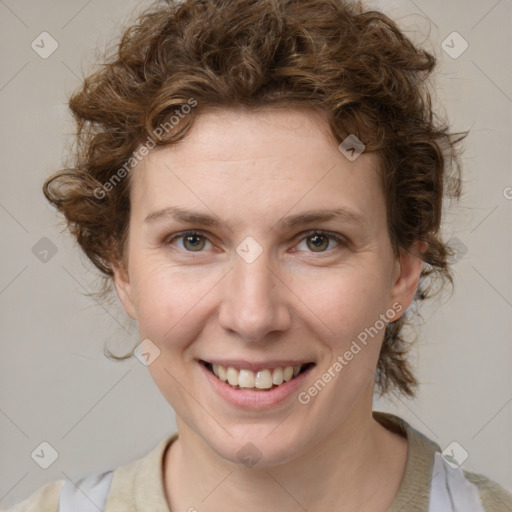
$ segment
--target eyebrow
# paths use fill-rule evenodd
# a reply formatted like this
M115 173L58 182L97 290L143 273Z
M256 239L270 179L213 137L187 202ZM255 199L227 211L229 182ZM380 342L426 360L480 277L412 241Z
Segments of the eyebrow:
M305 225L333 220L338 220L347 223L364 224L364 219L362 215L350 209L342 208L327 210L318 209L306 211L293 215L282 218L276 223L275 227L280 228L293 228L301 225ZM145 223L153 223L165 219L171 219L185 223L193 223L211 227L217 227L223 223L214 216L204 213L192 211L173 206L152 212L145 218Z

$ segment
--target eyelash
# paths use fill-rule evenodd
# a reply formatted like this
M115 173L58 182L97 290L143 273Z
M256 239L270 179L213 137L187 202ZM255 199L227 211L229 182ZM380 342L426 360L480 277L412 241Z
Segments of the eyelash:
M301 233L302 237L299 241L300 242L307 238L317 235L324 236L334 241L340 246L344 247L348 247L349 244L347 240L329 232L321 230L314 230L303 233ZM185 231L177 234L165 240L165 245L169 245L176 240L184 238L188 236L198 236L203 238L207 240L212 243L206 235L200 231ZM308 251L312 254L324 254L329 253L333 250L337 250L335 247L334 249L323 251L316 253L312 251ZM183 251L192 254L196 253L199 254L204 251L189 251L185 250Z

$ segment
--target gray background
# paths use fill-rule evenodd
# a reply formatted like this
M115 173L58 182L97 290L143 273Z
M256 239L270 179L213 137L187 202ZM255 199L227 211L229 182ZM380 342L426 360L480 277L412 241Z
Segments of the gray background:
M174 413L161 396L144 366L136 359L117 364L106 359L102 353L104 342L121 351L137 342L136 326L131 325L117 303L107 307L82 294L95 286L94 274L42 196L41 185L46 176L61 166L73 127L66 110L67 98L96 59L96 47L103 48L135 11L149 3L132 1L0 0L2 151L0 200L1 252L0 280L1 384L0 407L0 505L3 509L21 500L47 482L68 477L74 480L88 473L112 468L143 456L163 438L175 430ZM465 191L461 202L447 214L446 237L457 236L461 256L455 267L455 294L446 302L423 309L424 320L413 355L421 385L417 400L379 400L374 408L399 414L444 448L455 440L470 454L463 467L483 473L512 490L512 376L511 368L512 288L512 215L511 132L512 120L511 39L512 0L428 1L393 0L370 3L390 14L418 42L423 43L441 59L437 77L438 96L456 130L472 129L465 143ZM50 443L60 455L48 469L41 469L30 456L43 440ZM48 59L41 58L30 46L43 30L49 32L60 46ZM470 44L467 50L455 60L440 45L455 30ZM44 259L45 237L52 241L57 251Z

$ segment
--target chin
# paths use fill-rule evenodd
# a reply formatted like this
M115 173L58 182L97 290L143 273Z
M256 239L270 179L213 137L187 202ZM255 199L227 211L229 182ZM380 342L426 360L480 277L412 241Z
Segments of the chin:
M230 429L231 437L224 432L222 440L217 437L211 439L207 437L203 439L217 455L234 464L245 466L249 468L255 467L260 468L269 468L286 463L294 459L304 450L306 441L303 434L300 438L284 428L273 426L266 427L259 425L239 425L235 428Z

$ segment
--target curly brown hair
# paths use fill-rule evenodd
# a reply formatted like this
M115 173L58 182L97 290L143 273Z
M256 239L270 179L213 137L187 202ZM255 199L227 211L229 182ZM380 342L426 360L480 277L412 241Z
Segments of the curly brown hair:
M43 186L45 196L66 218L68 227L87 256L102 273L105 284L111 285L114 262L126 263L125 245L129 223L129 168L127 164L141 145L150 140L154 146L172 145L186 135L199 115L213 108L306 108L324 114L334 135L339 142L352 133L364 143L366 151L380 154L382 183L387 205L387 225L394 252L411 250L415 241L425 241L428 249L420 255L424 262L416 302L431 296L433 278L452 284L449 259L450 251L439 235L444 197L459 198L461 181L458 144L467 133L451 133L433 110L427 79L436 66L436 57L413 44L390 18L380 12L366 11L361 3L338 0L188 0L155 3L128 27L98 70L86 78L68 102L77 124L73 164L50 177ZM408 321L404 316L387 326L376 373L376 386L382 395L391 390L413 396L417 383L406 356L410 345L401 331ZM194 99L195 106L162 136L162 126Z

